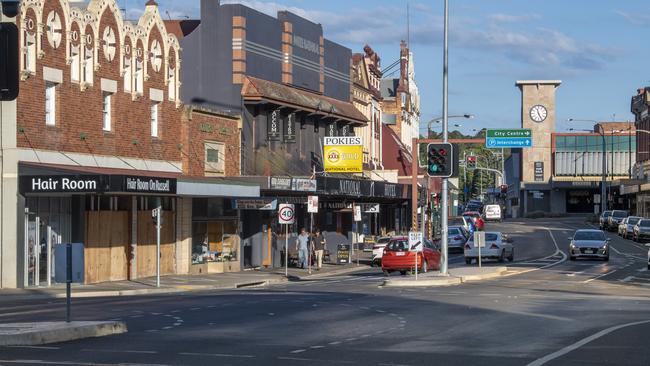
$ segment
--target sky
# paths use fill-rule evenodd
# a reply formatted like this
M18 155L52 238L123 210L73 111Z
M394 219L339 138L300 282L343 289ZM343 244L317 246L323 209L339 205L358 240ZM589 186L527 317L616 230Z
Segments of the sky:
M567 122L568 118L604 121L634 121L634 116L630 112L630 100L638 88L650 85L650 50L647 41L650 30L650 0L614 0L449 0L449 115L474 114L474 119L450 119L450 124L461 124L460 131L473 134L473 129L521 126L520 91L515 86L515 80L532 79L562 80L556 94L556 130L563 133L569 128L592 128L592 122ZM399 58L399 40L408 38L414 60L416 80L421 96L421 124L442 115L443 0L273 0L225 0L221 2L240 3L274 16L278 10L289 10L323 25L325 37L348 47L354 52L361 52L366 43L380 55L384 68ZM199 18L200 0L157 0L163 18ZM130 19L137 18L147 0L118 0ZM407 28L407 1L411 10ZM386 77L397 77L397 73L387 73Z

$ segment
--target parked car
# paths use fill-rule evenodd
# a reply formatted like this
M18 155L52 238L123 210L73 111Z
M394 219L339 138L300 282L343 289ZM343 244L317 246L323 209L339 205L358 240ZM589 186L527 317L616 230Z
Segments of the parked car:
M510 241L505 239L505 238L501 232L485 232L485 247L480 247L480 255L482 259L496 259L502 262L507 258L511 263L514 259L514 248ZM466 264L471 264L474 259L478 261L479 249L474 244L474 237L471 235L464 247L464 255Z
M599 219L599 228L602 230L606 230L607 228L608 218L611 216L612 212L612 211L607 210L603 212L602 212Z
M403 275L415 269L416 252L410 251L408 237L402 236L390 238L391 239L384 249L381 262L383 271L386 276L395 271L399 271ZM417 253L418 257L418 270L424 273L431 269L439 270L440 266L440 259L441 255L438 246L425 238L423 245L423 251Z
M372 249L372 253L371 266L380 265L381 265L382 258L384 249L388 243L389 243L391 238L387 236L385 237L379 237L376 241Z
M462 216L465 216L473 218L481 217L481 216L480 212L476 211L466 211L462 213Z
M636 242L640 242L646 239L650 238L650 220L648 219L640 219L634 227L633 236L633 240Z
M470 230L470 221L473 225L473 221L470 217L466 216L459 216L457 217L452 217L448 219L448 227L455 226L462 226L468 233Z
M619 226L618 234L627 239L632 236L634 231L634 227L637 223L638 221L642 219L642 217L634 216L630 216L626 218L625 218Z
M469 238L469 231L462 226L448 226L448 252L455 250L462 252L465 244Z
M575 232L573 236L569 238L569 259L574 260L579 257L598 258L608 261L609 259L609 245L610 239L606 237L602 230L590 229L580 229Z
M648 251L648 258L647 269L650 270L650 248ZM646 244L648 246L650 246L650 245Z
M629 212L622 210L613 210L611 214L608 218L607 226L607 230L612 231L613 231L617 230L618 226L623 219L629 216Z
M501 206L497 204L489 204L491 205L487 205L484 207L483 216L486 221L494 220L495 221L499 221L499 223L502 219L502 215Z

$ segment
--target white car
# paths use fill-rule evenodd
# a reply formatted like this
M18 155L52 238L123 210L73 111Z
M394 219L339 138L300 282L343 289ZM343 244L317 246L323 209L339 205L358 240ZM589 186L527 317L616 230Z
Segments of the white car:
M634 233L634 227L642 217L634 216L630 216L626 218L619 225L619 235L620 235L624 238L630 238Z
M511 263L514 259L514 248L510 241L505 239L501 232L485 232L485 247L480 247L480 255L482 259L496 259L502 262L507 258ZM473 260L478 260L479 250L474 244L474 239L471 235L464 247L464 255L466 264L471 264Z
M497 204L489 204L491 205L486 205L484 208L484 215L483 215L486 221L493 220L497 221L501 221L502 217L501 206Z
M391 238L389 237L381 237L376 240L376 241L372 249L372 255L371 266L379 265L380 266L381 265L381 261L383 254L384 249L388 243L389 243Z

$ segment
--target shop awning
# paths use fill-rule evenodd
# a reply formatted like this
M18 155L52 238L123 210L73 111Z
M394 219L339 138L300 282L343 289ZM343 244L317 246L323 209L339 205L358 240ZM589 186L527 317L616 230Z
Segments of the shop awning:
M255 102L264 101L306 111L326 117L332 117L348 121L354 124L361 125L365 125L368 121L364 115L354 107L352 103L339 100L304 90L249 76L247 76L244 82L241 93L246 102Z

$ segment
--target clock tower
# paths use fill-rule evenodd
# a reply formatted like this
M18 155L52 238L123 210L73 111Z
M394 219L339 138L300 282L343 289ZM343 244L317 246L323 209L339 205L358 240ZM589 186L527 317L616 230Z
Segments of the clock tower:
M560 84L561 80L518 80L515 85L521 90L522 99L521 106L521 127L532 130L532 148L522 148L522 182L542 184L550 182L552 157L551 152L551 135L555 130L556 115L555 98L555 91Z

